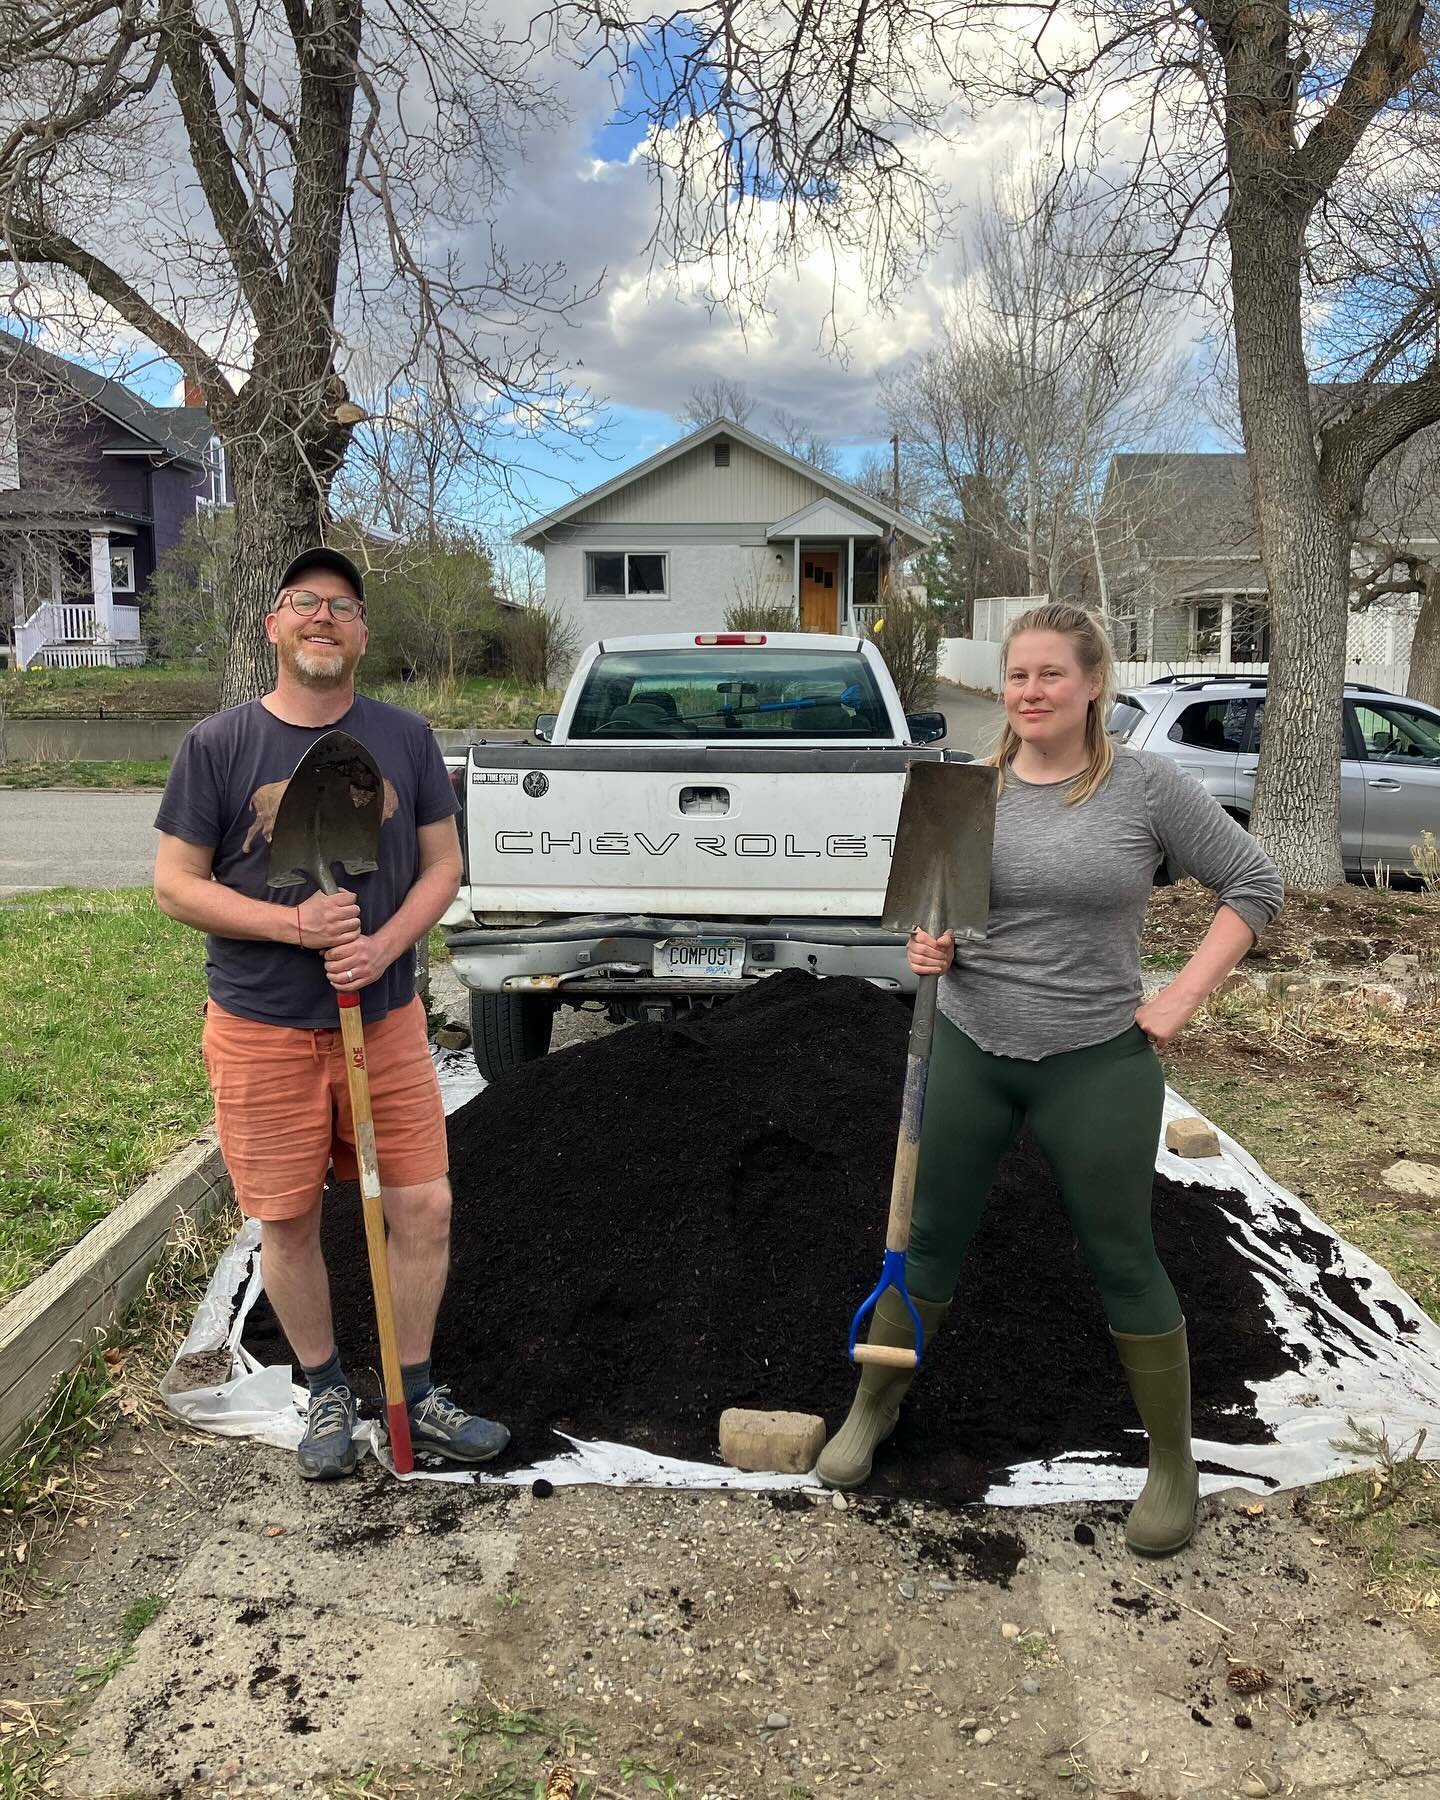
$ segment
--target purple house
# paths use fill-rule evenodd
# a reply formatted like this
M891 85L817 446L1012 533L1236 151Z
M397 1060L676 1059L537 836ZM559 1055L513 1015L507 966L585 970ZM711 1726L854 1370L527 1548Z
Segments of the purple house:
M13 597L13 655L18 666L132 665L146 660L140 627L141 601L158 561L179 538L187 521L231 503L225 455L203 406L155 407L122 384L0 331L0 575Z

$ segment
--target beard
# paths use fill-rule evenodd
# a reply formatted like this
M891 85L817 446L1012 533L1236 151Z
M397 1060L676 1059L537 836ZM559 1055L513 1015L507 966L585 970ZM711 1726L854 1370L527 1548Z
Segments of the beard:
M323 690L341 686L350 676L359 656L347 654L340 646L330 648L317 646L298 639L285 639L278 645L278 652L282 665L304 687Z

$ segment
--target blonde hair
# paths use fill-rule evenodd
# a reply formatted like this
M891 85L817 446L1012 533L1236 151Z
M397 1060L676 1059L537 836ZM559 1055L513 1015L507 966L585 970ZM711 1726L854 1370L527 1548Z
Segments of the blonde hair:
M1081 671L1088 676L1101 675L1101 690L1089 707L1086 725L1087 765L1064 798L1067 805L1083 804L1104 785L1114 765L1115 751L1106 726L1114 702L1116 683L1110 637L1098 617L1083 607L1065 602L1050 602L1030 609L1012 622L1006 634L1002 650L1002 680L1007 670L1010 647L1015 638L1026 632L1062 633L1071 639ZM1005 773L1022 741L1006 718L998 749L986 760L1000 771L999 787L1003 789Z

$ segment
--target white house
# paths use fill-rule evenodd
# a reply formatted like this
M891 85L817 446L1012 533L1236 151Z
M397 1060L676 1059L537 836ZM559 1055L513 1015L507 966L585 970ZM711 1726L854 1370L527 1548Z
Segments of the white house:
M718 630L733 607L789 603L803 630L857 632L875 609L882 553L900 560L935 541L927 527L725 418L692 432L671 446L515 533L516 542L544 553L547 599L578 623L583 643L631 633Z

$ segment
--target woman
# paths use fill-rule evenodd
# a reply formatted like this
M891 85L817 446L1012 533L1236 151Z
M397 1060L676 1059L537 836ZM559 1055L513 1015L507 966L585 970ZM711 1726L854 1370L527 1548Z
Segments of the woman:
M942 974L908 1261L908 1284L929 1338L943 1320L1000 1160L1025 1126L1052 1163L1079 1244L1100 1291L1114 1341L1150 1444L1148 1478L1127 1522L1127 1543L1138 1553L1165 1556L1192 1536L1198 1479L1191 1449L1189 1366L1182 1309L1154 1249L1149 1215L1165 1084L1157 1056L1258 939L1283 902L1281 879L1266 855L1197 783L1166 758L1117 746L1105 731L1115 684L1108 636L1093 616L1072 604L1036 606L1013 623L1003 648L1005 727L994 762L1000 769L988 937L957 948L952 934L912 933L907 955L915 974ZM1154 875L1161 861L1212 888L1220 903L1203 944L1171 983L1143 1005L1138 941ZM850 1415L822 1452L816 1471L828 1485L853 1488L869 1476L874 1449L893 1429L913 1373L866 1365ZM910 1345L913 1325L892 1288L873 1314L870 1343Z

